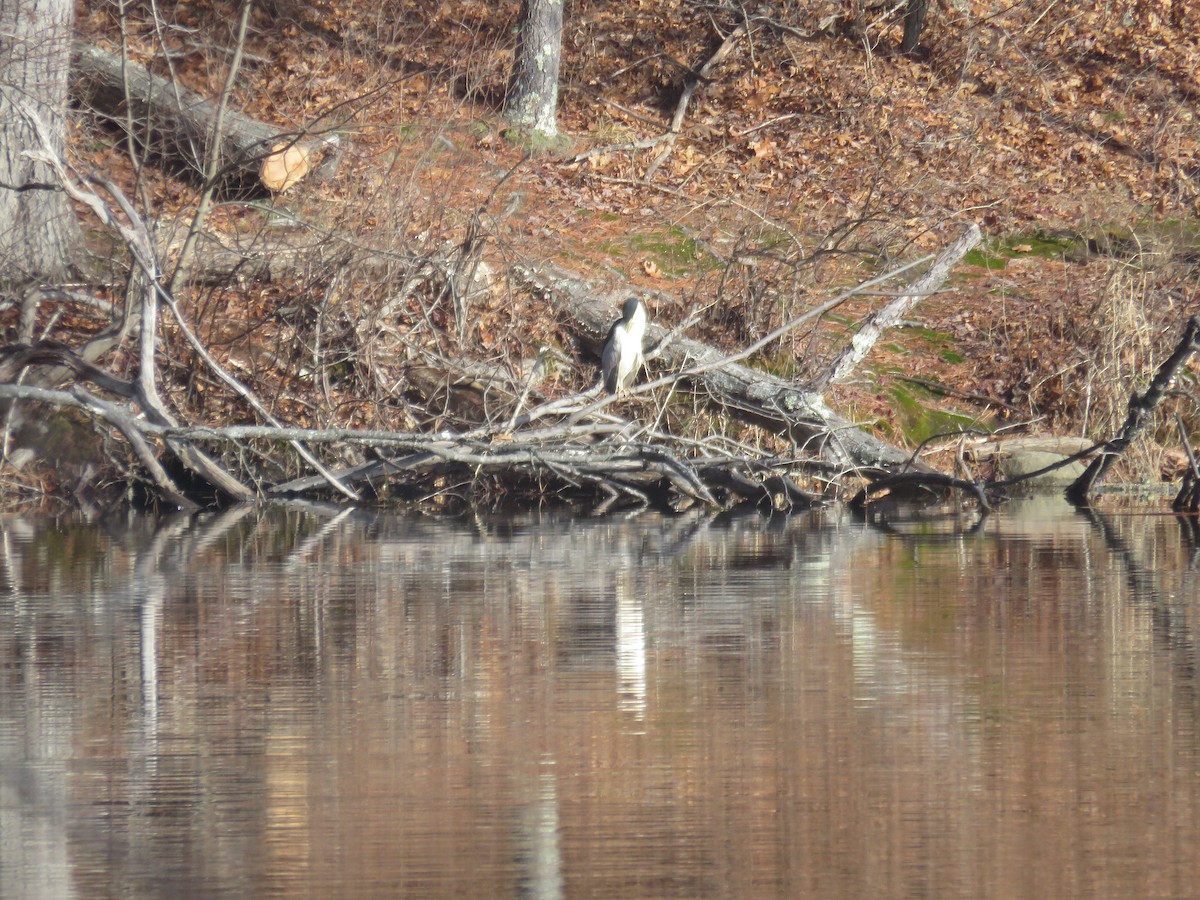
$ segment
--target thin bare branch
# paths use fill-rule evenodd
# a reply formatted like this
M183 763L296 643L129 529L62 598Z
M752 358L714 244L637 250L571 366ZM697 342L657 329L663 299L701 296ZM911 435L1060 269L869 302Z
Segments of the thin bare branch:
M748 27L746 22L742 22L729 33L718 48L698 70L690 73L687 77L667 134L658 140L666 145L646 170L644 180L649 181L668 157L682 128L689 104L698 87L708 79L710 74L732 51L741 38L747 33Z
M831 384L844 380L872 349L884 330L894 325L921 299L938 290L948 277L952 268L982 239L982 233L978 225L971 223L960 237L939 254L924 274L911 283L892 301L872 315L860 330L856 333L851 342L835 359L822 376L814 381L812 388L823 391Z

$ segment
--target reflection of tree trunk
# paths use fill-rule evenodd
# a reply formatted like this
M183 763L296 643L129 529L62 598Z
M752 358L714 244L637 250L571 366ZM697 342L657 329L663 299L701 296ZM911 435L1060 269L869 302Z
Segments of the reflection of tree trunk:
M1197 667L1194 652L1196 642L1186 609L1181 609L1170 592L1163 590L1154 566L1143 564L1109 518L1089 507L1081 507L1077 510L1100 534L1107 549L1122 563L1129 588L1129 601L1149 609L1154 640L1169 652L1171 661L1181 676L1180 685L1187 690L1190 704L1195 702L1196 674Z
M522 0L517 46L512 81L506 107L506 114L509 124L543 138L551 138L557 135L556 114L563 20L563 0Z
M40 139L19 106L28 105L47 126L55 153L61 156L65 142L70 40L73 5L69 0L0 0L0 279L17 281L60 280L66 273L79 242L78 228L68 201L47 166L31 161L23 152L42 149Z

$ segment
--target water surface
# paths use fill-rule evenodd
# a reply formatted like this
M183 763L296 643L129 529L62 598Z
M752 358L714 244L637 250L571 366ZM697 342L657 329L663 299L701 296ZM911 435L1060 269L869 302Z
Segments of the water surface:
M862 524L829 512L783 519L497 517L455 520L308 508L94 521L24 517L0 518L0 897L551 897L1194 896L1200 881L1200 749L1196 676L1197 533L1194 522L1145 513L1086 517L1054 503L1013 504L985 522Z

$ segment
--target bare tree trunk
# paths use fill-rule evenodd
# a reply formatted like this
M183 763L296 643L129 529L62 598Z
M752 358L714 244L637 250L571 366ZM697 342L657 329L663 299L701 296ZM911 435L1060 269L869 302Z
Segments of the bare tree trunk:
M506 105L506 116L509 124L540 138L554 138L557 134L556 113L563 24L563 0L522 0L513 75Z
M71 0L0 0L0 282L22 283L63 278L79 245L79 231L68 199L47 167L24 156L24 151L40 149L41 144L30 121L17 109L20 102L33 107L49 128L55 152L61 156L65 144L71 29L74 7Z
M905 53L912 53L917 49L920 36L923 27L928 4L928 0L907 0L901 49Z

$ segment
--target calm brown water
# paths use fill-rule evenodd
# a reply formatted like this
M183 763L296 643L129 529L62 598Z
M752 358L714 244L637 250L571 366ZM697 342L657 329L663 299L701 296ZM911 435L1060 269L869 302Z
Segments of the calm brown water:
M1053 504L1013 504L972 533L909 524L889 531L826 514L783 521L529 517L455 522L316 509L94 522L0 518L0 897L109 897L1195 897L1200 891L1200 751L1196 637L1200 557L1194 528L1171 517L1129 514L1091 520Z

